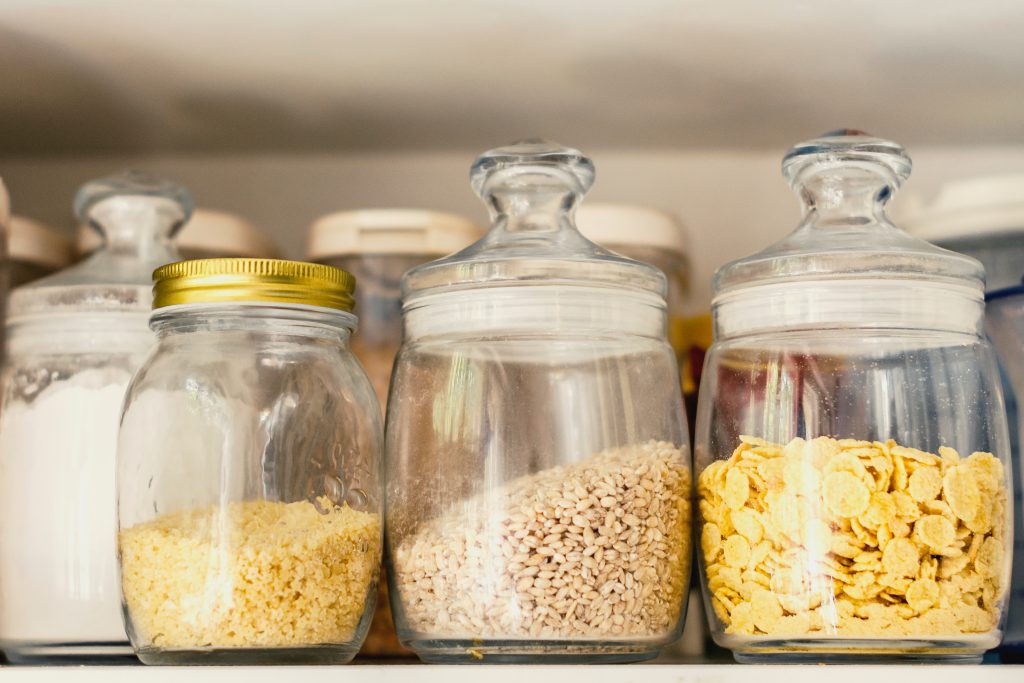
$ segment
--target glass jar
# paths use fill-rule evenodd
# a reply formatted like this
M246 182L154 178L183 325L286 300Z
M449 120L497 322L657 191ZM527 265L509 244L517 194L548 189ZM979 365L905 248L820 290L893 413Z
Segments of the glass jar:
M359 283L355 293L355 307L360 317L359 333L352 339L351 348L369 375L383 410L386 403L393 365L402 337L402 326L400 285L402 276L411 268L452 253L469 245L483 234L483 230L470 220L456 214L416 209L363 209L354 211L338 212L321 217L310 227L307 254L309 260L337 267L353 274ZM382 576L380 595L373 620L359 654L371 657L412 655L398 641L389 604L386 585Z
M615 255L581 237L573 222L574 207L593 182L593 164L578 151L539 141L529 141L484 153L472 167L472 186L490 208L494 223L486 237L456 255L411 270L403 280L404 335L389 396L386 444L388 572L393 612L400 640L426 661L634 661L652 657L681 632L690 562L690 471L687 432L675 356L666 338L665 278L656 268Z
M156 271L151 325L159 341L129 385L120 431L118 458L118 547L126 625L139 660L147 664L344 663L352 658L360 646L372 615L381 555L381 417L369 380L347 345L358 320L351 314L354 279L346 272L322 265L260 259L214 259L174 263Z
M784 174L804 203L804 222L789 237L760 253L724 266L715 275L713 307L715 335L703 376L696 436L702 577L713 636L740 661L865 659L980 660L983 651L998 645L1007 591L1012 536L1007 426L993 350L982 334L984 274L979 262L912 238L888 223L883 204L910 173L910 160L899 145L851 131L841 131L795 146L783 160Z
M2 374L3 398L0 414L0 640L9 658L16 661L62 658L131 657L131 651L122 623L113 524L116 502L114 483L117 429L125 388L155 339L146 324L151 296L150 275L155 267L176 259L171 237L191 212L191 199L185 189L135 172L84 184L75 197L76 214L105 236L105 247L80 264L17 289L10 296L7 325L8 353Z

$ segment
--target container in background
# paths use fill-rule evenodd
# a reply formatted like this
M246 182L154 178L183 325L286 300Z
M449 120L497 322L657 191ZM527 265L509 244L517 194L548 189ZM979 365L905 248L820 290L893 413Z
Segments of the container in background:
M12 289L51 274L72 264L75 259L75 248L71 239L49 227L30 218L16 215L11 217L9 236L9 261L10 285Z
M159 340L128 388L118 441L118 550L127 629L138 657L146 664L345 663L355 655L368 628L376 595L382 540L381 419L371 384L347 344L357 321L352 312L354 278L342 270L318 264L262 259L210 259L173 263L156 271L151 326Z
M1024 174L1004 174L956 180L942 186L932 202L925 202L917 197L910 197L909 206L901 211L901 223L909 233L940 246L978 259L985 268L987 291L993 291L1019 285L1024 257Z
M587 204L578 207L576 219L580 233L590 240L612 251L659 268L666 275L669 330L669 340L676 352L682 369L685 362L685 335L684 324L687 314L686 301L689 290L690 270L686 230L680 221L670 213L650 207L626 204ZM683 369L684 379L687 372Z
M9 197L2 179L0 179L0 264L8 264L7 254L9 222L11 218ZM0 320L5 319L6 300L10 285L9 269L5 267L0 267ZM4 332L0 327L0 360L2 360L5 350ZM0 653L0 661L2 661L2 653Z
M197 259L222 257L278 258L281 254L280 249L265 232L246 219L233 213L197 207L188 222L179 232L176 240L180 257L184 259ZM77 240L79 254L86 255L95 250L101 243L101 236L83 224L79 228Z
M541 141L528 141L485 152L472 166L471 185L491 211L492 227L482 239L455 255L408 271L402 281L404 333L389 397L386 440L388 573L398 638L427 662L636 661L651 658L680 634L689 582L691 486L688 437L675 354L667 341L666 281L659 269L612 253L580 236L572 212L593 183L594 165L580 151Z
M1024 395L1024 286L1019 285L991 292L987 296L986 328L999 354L1002 367L1005 373L1004 378L1010 387L1011 395ZM1024 566L1021 537L1024 531L1019 531L1015 536L1012 589L1008 610L1007 621L999 651L1005 661L1019 662L1024 661ZM1021 490L1024 486L1024 474L1020 467L1021 459L1020 444L1024 443L1020 431L1024 426L1024 422L1018 412L1019 404L1015 404L1008 416L1012 425L1011 439L1015 445L1014 451L1016 504L1014 522L1018 525L1022 524L1020 501ZM1024 530L1024 526L1018 526L1018 530Z
M783 160L783 173L804 204L803 223L779 244L718 269L713 284L714 343L708 353L700 395L696 441L702 577L713 636L740 661L820 661L894 659L929 661L976 661L999 644L1010 577L1012 506L1007 425L994 351L982 332L984 270L977 260L935 247L894 227L886 217L885 202L910 174L910 159L898 144L850 131L839 131L795 146Z
M307 258L311 261L335 266L354 274L359 284L355 292L355 310L360 320L358 332L351 339L351 348L368 373L383 411L385 405L395 356L401 343L402 327L400 281L405 272L414 267L460 250L478 239L485 231L469 219L450 213L417 209L364 209L328 214L318 219L310 228L307 245ZM412 653L398 642L389 603L386 584L382 581L375 617L360 653L365 656L408 656Z
M1024 174L1004 174L958 180L945 184L932 202L915 201L904 213L907 230L942 247L977 258L985 267L989 307L997 309L997 314L988 314L989 330L999 354L1016 482L1021 482L1024 475L1020 435L1021 421L1018 398L1024 388L1019 375L1022 360L1020 348L1011 342L1016 331L1016 317L1009 312L1021 302L1017 294L1024 271ZM1014 536L1013 571L1005 631L999 650L1004 657L1024 657L1024 531ZM1014 491L1014 520L1017 525L1024 523L1023 487L1017 486Z
M383 408L386 402L392 367L402 336L401 299L400 285L402 276L411 268L459 251L475 241L485 232L482 228L467 218L452 213L415 209L363 209L329 214L318 219L310 228L307 247L307 258L311 261L336 266L353 274L360 285L355 291L356 311L360 319L359 329L352 341L353 351L367 369Z
M105 236L104 246L80 264L13 290L9 299L7 326L8 354L2 371L3 399L0 411L0 643L11 661L79 661L132 656L123 626L113 523L116 515L115 466L117 432L125 388L155 340L147 325L151 298L151 273L156 267L177 259L172 237L191 212L191 198L183 187L134 172L86 183L75 196L75 214Z
M663 272L667 280L668 336L677 357L689 422L695 417L697 386L694 377L699 375L699 368L692 365L691 342L687 304L690 270L687 232L681 221L669 212L642 205L602 203L584 203L577 209L576 220L580 233L590 240L612 251L632 259L653 265ZM698 657L704 652L706 640L709 636L699 597L699 585L694 581L689 603L686 625L681 639L671 646L672 654L678 657Z

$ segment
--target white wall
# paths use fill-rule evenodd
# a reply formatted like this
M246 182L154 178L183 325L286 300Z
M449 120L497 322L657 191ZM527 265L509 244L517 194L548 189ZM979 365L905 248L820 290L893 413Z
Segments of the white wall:
M0 173L11 191L13 210L70 231L73 226L71 199L76 187L84 181L126 167L139 167L180 180L192 189L199 204L240 213L270 231L292 257L302 257L306 226L318 215L338 209L411 206L457 211L484 221L483 207L469 189L467 175L472 153L437 152L331 156L253 156L0 159ZM779 163L783 150L744 153L591 151L598 170L598 180L589 198L595 201L624 201L654 205L674 211L691 227L694 308L706 307L710 297L709 280L716 266L760 249L792 229L798 217L798 204L779 174ZM989 173L1024 172L1024 145L1010 148L946 148L912 149L916 170L904 193L930 196L945 180Z

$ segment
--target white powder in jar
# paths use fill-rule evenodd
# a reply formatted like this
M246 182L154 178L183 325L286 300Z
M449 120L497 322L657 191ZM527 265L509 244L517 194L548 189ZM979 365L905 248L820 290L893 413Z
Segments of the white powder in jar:
M121 615L121 601L116 558L116 504L115 475L119 417L130 374L119 367L82 371L69 379L52 383L30 403L12 401L4 407L0 421L0 639L6 643L60 644L127 642Z

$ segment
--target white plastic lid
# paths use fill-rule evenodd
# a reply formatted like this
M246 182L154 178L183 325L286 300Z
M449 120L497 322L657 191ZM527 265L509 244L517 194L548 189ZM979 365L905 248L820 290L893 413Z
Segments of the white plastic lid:
M227 212L198 208L176 236L176 246L181 251L193 250L239 257L266 258L279 258L281 253L277 246L270 238L254 225L240 216ZM78 248L80 254L89 253L99 247L101 240L99 235L87 226L80 225L77 238Z
M11 215L8 248L9 260L36 264L56 270L70 265L74 261L75 248L71 239L39 222L23 216Z
M686 230L682 223L671 213L650 207L630 204L582 204L576 214L576 222L581 233L591 241L609 247L620 245L651 247L666 250L685 256L687 252L688 243Z
M450 213L417 209L365 209L327 214L315 221L309 230L307 246L307 259L314 260L352 254L423 254L443 256L461 250L481 237L485 231L474 222L462 216Z
M1024 233L1024 174L1005 174L957 180L943 185L933 201L929 203L911 198L902 214L902 223L908 232L931 241L988 235Z

